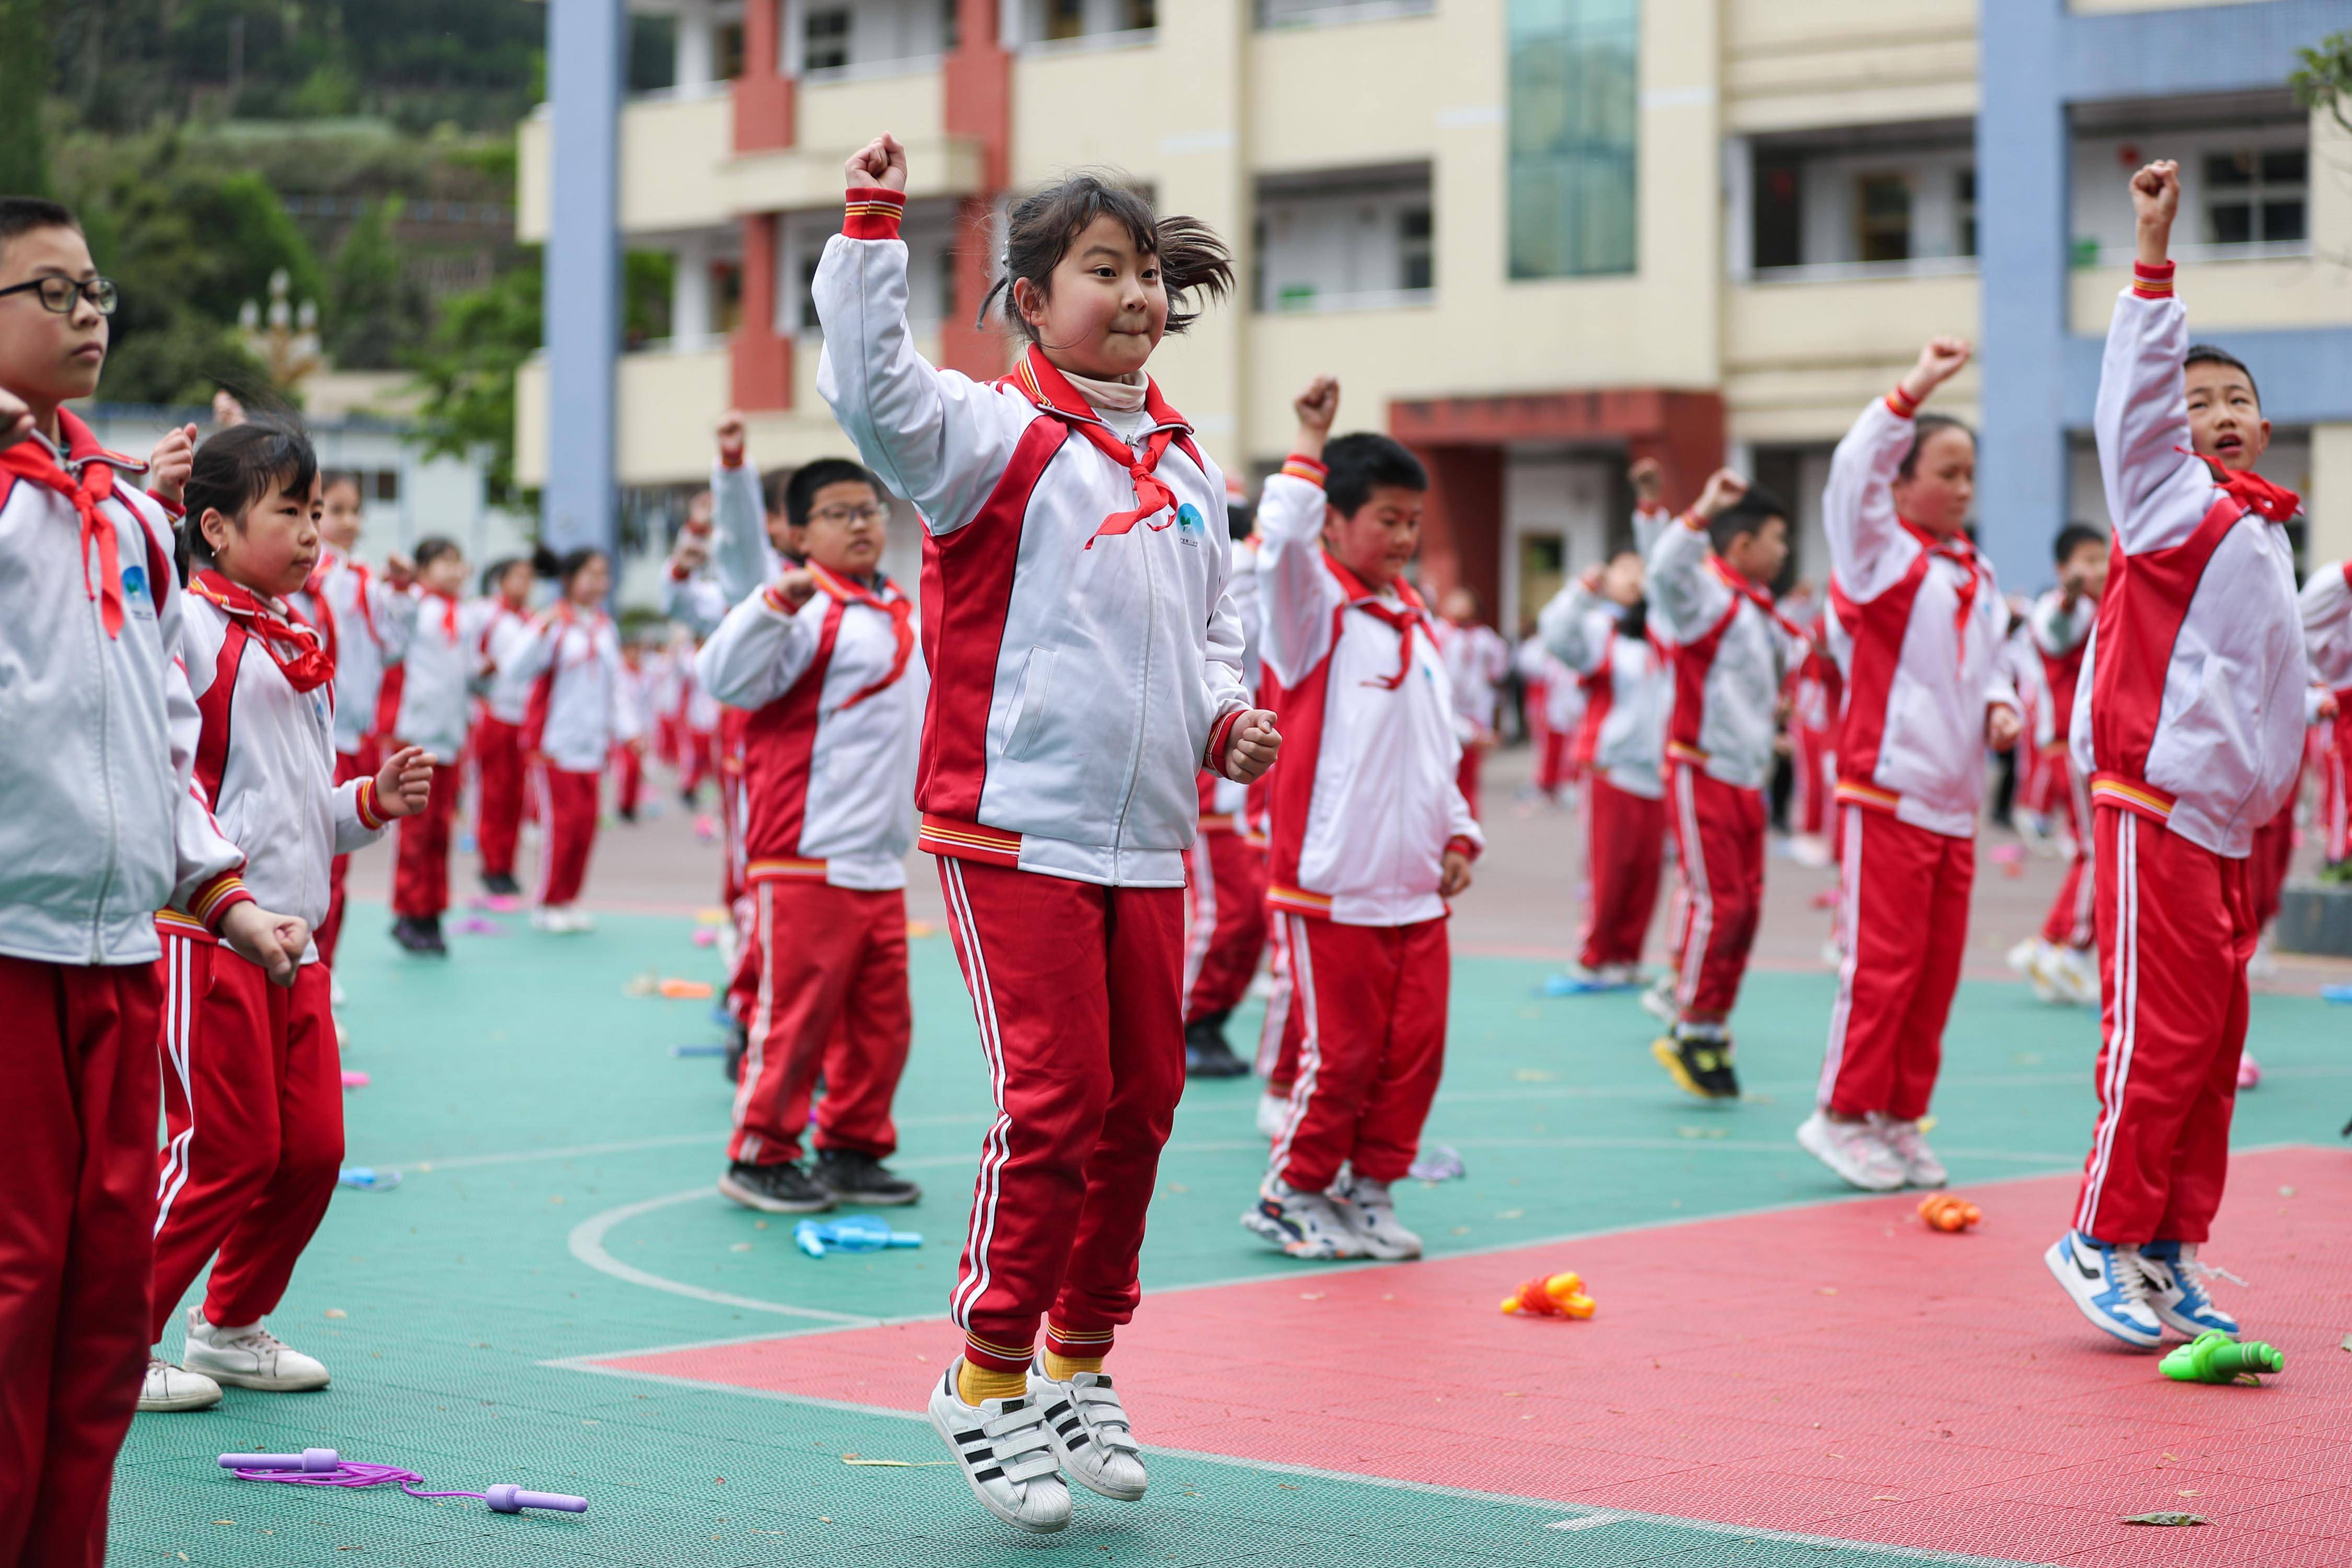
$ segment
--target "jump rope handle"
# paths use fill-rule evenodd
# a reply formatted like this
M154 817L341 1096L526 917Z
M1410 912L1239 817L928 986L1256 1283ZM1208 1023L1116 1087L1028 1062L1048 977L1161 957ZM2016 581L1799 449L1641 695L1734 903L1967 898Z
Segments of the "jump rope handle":
M336 1470L341 1462L336 1449L313 1447L296 1454L225 1453L218 1457L220 1468L236 1470L266 1470L322 1473Z
M488 1510L504 1513L518 1513L526 1509L551 1510L580 1513L586 1511L589 1503L584 1498L522 1489L511 1484L500 1483L488 1488L483 1495Z

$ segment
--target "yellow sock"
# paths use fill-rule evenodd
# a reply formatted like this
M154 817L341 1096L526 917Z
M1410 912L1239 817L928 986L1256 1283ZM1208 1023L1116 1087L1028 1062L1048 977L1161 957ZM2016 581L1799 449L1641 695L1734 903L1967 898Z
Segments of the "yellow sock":
M1015 1397L1024 1394L1026 1389L1026 1373L1019 1370L1005 1372L979 1366L967 1358L961 1364L958 1374L958 1396L964 1404L976 1406L986 1399Z
M1043 1352L1043 1365L1046 1376L1058 1381L1066 1381L1078 1373L1101 1373L1105 1363L1105 1357L1067 1357L1048 1349Z

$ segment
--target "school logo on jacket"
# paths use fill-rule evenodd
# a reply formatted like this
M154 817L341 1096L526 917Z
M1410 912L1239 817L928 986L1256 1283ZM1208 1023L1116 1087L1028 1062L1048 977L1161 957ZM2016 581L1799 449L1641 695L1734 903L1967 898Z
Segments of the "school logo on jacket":
M146 573L142 565L131 563L122 569L121 575L125 604L141 618L153 619L153 606L149 598Z
M1177 529L1181 539L1186 544L1198 548L1204 531L1204 520L1199 510L1187 501L1179 508L1176 519Z

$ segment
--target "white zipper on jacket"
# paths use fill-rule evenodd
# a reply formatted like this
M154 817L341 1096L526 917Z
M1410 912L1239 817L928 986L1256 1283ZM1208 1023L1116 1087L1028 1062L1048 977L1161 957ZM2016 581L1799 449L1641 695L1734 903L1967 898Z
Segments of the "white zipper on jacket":
M103 961L103 910L119 867L121 842L121 811L115 794L110 755L111 691L115 672L108 655L102 623L102 601L91 601L89 625L96 651L96 667L101 671L99 731L100 774L103 782L110 821L106 868L94 901L91 919L89 963L94 966ZM83 561L86 572L89 569L86 554Z
M1142 546L1147 551L1144 561L1147 595L1146 642L1139 697L1140 704L1129 778L1114 829L1112 848L1113 863L1112 886L1122 885L1126 824L1138 784L1148 726L1151 675L1157 626L1157 591L1149 542L1151 531L1146 523ZM1164 427L1185 429L1182 426L1164 426L1156 424L1139 434L1146 438ZM1110 429L1107 421L1094 421Z

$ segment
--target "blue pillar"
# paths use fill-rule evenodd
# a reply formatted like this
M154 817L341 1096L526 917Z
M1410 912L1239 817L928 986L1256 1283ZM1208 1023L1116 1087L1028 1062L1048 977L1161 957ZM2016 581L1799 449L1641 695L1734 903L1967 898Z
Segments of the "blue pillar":
M591 546L614 554L618 540L614 474L615 364L620 326L620 247L617 201L618 140L628 35L624 0L548 0L547 71L551 119L551 224L544 254L543 321L548 386L547 480L543 492L542 542L557 552Z
M2049 541L2065 520L2064 359L2068 335L2069 142L2059 68L2063 0L1981 0L1979 37L2001 43L1983 49L1977 145L1982 326L1978 348L1982 393L1977 513L1982 542L2005 590L2034 592L2050 579Z

